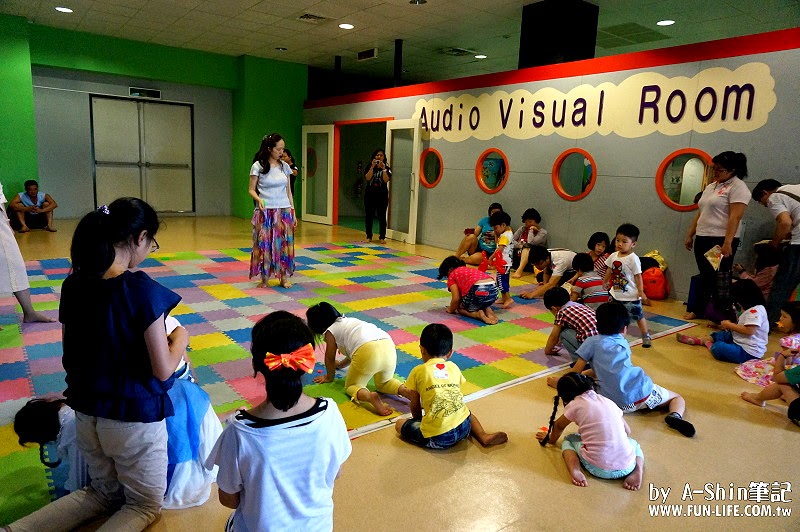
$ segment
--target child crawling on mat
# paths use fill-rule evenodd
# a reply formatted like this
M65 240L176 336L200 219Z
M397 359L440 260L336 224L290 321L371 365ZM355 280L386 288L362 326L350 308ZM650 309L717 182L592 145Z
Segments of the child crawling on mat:
M489 275L477 269L467 267L464 261L454 256L446 257L439 267L437 279L447 278L447 286L451 294L451 301L446 310L451 314L458 314L480 320L487 324L498 324L498 319L490 306L497 300L499 291L495 280Z
M411 419L398 419L395 426L402 438L419 446L434 449L445 449L453 446L470 434L484 446L498 445L506 442L508 438L505 432L487 433L473 413L464 405L461 387L465 380L456 364L448 360L452 354L453 338L452 330L442 324L429 324L423 330L420 337L420 348L423 364L412 369L404 385L414 394L410 406L412 415Z

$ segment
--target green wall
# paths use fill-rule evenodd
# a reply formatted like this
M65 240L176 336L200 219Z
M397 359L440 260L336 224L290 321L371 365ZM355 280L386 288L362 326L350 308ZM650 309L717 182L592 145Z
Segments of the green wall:
M246 56L234 57L71 31L29 24L23 18L0 15L0 117L4 124L0 149L0 179L7 191L17 191L23 181L36 176L38 172L33 104L31 65L36 65L227 89L233 92L233 163L231 185L233 215L249 218L252 212L252 203L247 193L250 163L263 135L277 131L285 137L287 145L296 155L300 153L303 106L307 92L307 66Z
M0 182L9 201L17 192L21 191L23 182L38 175L36 139L34 124L34 109L30 54L28 42L28 23L24 18L0 16L0 125Z

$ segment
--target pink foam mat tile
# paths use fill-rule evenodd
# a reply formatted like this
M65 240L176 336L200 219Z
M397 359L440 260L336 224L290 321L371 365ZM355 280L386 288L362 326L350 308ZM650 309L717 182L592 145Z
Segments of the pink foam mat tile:
M25 352L23 347L12 347L8 348L0 349L0 364L16 362L23 361L25 360Z
M46 275L57 275L68 274L71 272L71 268L66 267L68 268L48 268L43 270ZM26 266L30 267L30 265Z
M520 357L527 360L550 368L562 365L566 363L570 363L572 360L568 353L562 349L559 355L552 356L544 354L544 348L521 354Z
M23 331L24 345L36 345L57 342L62 342L62 331L60 325L62 325L57 323L58 327L41 330L32 330L27 328Z
M402 329L394 329L387 331L389 335L392 339L395 345L399 345L411 342L419 342L419 337Z
M242 397L253 405L257 405L264 401L266 395L265 386L262 379L259 379L251 377L241 377L243 378L234 379L228 382L232 389Z
M252 361L250 358L229 361L212 364L211 366L222 379L226 381L230 381L234 379L242 378L248 376L252 377L253 372Z
M480 362L486 364L507 358L511 356L511 354L487 345L480 344L475 346L459 349L459 353L472 359Z
M29 367L31 376L45 375L62 372L64 371L61 357L48 357L31 360L29 362Z
M511 323L530 329L534 330L538 330L553 327L552 323L550 323L533 318L529 317L517 319L511 321Z
M20 378L12 380L0 381L0 402L25 398L33 395L32 385L30 379L26 378Z
M218 321L237 318L242 317L235 309L229 308L224 308L226 309L204 311L200 313L205 320L210 321Z

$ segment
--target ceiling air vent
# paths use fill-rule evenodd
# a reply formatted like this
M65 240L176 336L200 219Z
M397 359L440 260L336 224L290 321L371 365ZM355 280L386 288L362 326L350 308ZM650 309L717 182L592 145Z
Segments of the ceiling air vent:
M318 24L329 19L323 16L313 14L309 13L305 13L297 18L298 20L304 22L312 24Z
M479 52L471 50L457 47L446 47L439 50L441 54L446 55L458 57L469 56L473 56Z
M364 61L377 58L378 52L378 48L373 48L357 52L357 61Z

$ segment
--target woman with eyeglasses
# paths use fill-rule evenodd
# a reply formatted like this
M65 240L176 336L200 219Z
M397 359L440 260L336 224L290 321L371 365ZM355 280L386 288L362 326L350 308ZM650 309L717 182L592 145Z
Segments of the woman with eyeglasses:
M746 155L726 150L712 159L713 169L713 180L703 191L698 203L698 210L687 235L685 243L687 250L693 251L700 274L700 281L697 292L687 306L686 319L702 318L706 316L709 300L713 303L714 315L709 317L727 319L732 310L732 306L728 293L731 280L730 274L741 231L741 220L747 205L751 198L751 192L742 180L748 175ZM718 270L715 270L705 255L709 250L718 245L721 249L721 261Z

